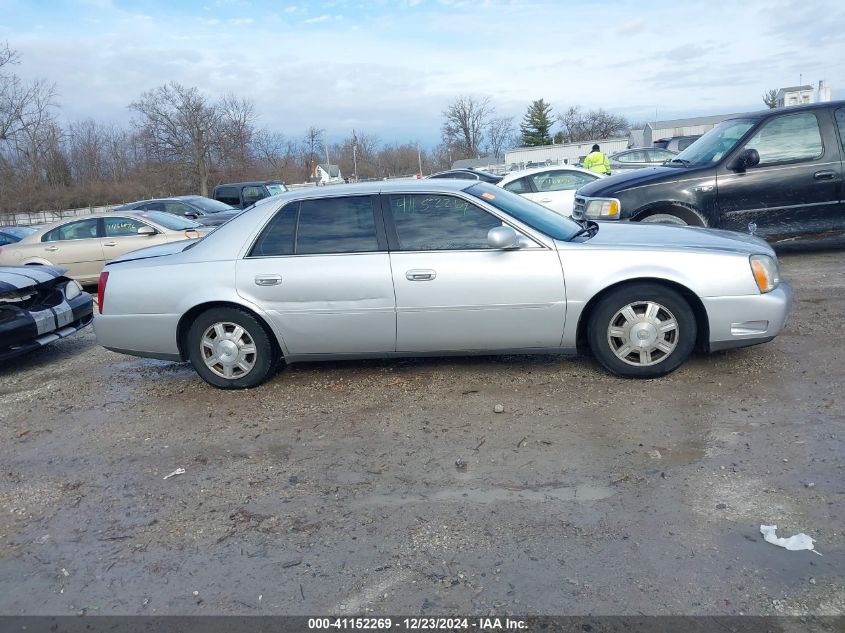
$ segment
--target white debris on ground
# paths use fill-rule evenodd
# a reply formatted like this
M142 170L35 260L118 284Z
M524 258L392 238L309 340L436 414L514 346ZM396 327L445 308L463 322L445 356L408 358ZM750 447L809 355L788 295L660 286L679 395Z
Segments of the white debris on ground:
M809 550L821 556L819 552L814 550L814 539L804 533L800 533L787 538L777 537L776 533L777 525L760 525L760 531L763 536L765 541L774 545L779 546L792 551Z

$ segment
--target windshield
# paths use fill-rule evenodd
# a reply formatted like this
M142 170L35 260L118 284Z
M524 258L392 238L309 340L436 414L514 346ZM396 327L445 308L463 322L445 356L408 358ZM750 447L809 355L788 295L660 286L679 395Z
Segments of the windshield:
M170 214L165 212L155 211L144 211L141 215L160 225L169 230L184 230L201 228L202 225L190 219Z
M278 195L287 191L285 185L278 183L273 184L267 184L266 188L268 191L270 196Z
M23 238L37 231L37 229L29 227L0 227L0 232L2 232L22 239Z
M566 217L562 216L535 202L491 184L480 182L464 190L468 193L503 211L516 219L553 238L561 240L568 240L582 228L577 223Z
M748 119L730 119L722 122L693 143L666 164L672 166L701 166L716 163L736 146L737 142L755 125L756 121Z
M214 199L199 197L188 199L188 201L192 205L208 213L215 213L231 211L235 210L235 208L229 205Z

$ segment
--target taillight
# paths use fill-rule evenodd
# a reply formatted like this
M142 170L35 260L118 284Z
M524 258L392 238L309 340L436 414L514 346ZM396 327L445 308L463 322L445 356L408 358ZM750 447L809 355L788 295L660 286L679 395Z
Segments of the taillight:
M103 314L104 299L106 287L109 275L109 272L103 271L100 275L98 283L98 303L99 313Z

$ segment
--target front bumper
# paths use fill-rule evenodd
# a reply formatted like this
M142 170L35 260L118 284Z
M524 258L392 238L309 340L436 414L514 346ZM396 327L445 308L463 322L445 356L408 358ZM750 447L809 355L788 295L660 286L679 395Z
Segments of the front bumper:
M29 352L72 334L91 324L93 317L93 301L90 294L84 292L70 301L66 300L54 307L35 312L8 305L3 306L4 317L0 323L0 362Z
M776 289L768 293L757 295L701 298L709 320L709 340L708 347L710 352L753 345L770 341L783 330L793 301L793 290L787 282L781 281Z

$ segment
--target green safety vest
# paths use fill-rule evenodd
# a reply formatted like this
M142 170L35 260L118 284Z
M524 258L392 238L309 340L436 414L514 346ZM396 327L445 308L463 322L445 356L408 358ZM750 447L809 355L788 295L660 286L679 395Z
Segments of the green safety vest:
M584 168L600 173L609 174L610 172L610 162L607 156L599 151L593 151L585 157L582 164Z

